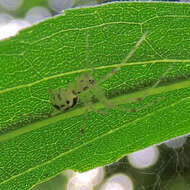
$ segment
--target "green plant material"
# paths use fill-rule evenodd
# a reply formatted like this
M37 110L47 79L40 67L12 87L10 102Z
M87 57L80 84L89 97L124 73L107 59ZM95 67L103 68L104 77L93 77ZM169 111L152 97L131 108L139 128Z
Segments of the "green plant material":
M1 104L0 111L0 146L1 150L0 165L0 189L12 190L29 189L35 185L51 178L66 169L72 169L76 171L83 171L116 161L124 155L190 132L190 103L189 99L190 89L190 82L189 78L190 70L190 62L189 58L190 46L189 40L190 32L190 5L173 3L112 3L105 5L82 9L76 9L65 11L65 15L58 16L40 23L22 31L16 36L0 42L0 100ZM121 70L101 85L110 101L118 104L123 108L136 109L136 112L116 110L109 110L107 114L102 114L91 111L87 115L85 134L80 134L81 129L84 125L83 121L85 109L82 103L69 111L51 117L47 117L53 110L49 99L48 88L56 88L66 86L78 76L92 67L97 71L92 73L96 82L119 65L145 31L148 36L127 63L123 64ZM104 106L95 101L93 105L98 111L105 111ZM86 35L88 31L88 57L86 53ZM141 101L135 101L138 97L142 97L145 93L147 97ZM150 88L161 79L160 84L154 88ZM169 67L170 69L167 75L163 76Z

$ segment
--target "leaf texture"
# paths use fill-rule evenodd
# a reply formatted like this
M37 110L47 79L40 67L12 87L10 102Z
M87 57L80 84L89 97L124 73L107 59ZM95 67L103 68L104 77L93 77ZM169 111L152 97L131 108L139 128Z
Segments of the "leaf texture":
M116 161L124 155L190 132L190 82L189 78L190 70L190 5L173 3L136 3L112 3L95 7L66 10L64 14L47 20L22 31L16 36L0 42L0 134L0 145L1 149L0 166L0 189L13 190L27 190L40 183L51 178L66 169L72 169L76 171L83 171ZM91 72L97 82L117 67L122 67L119 71L100 85L111 103L118 104L119 108L108 110L106 114L98 113L93 110L89 111L84 122L85 108L82 99L75 108L57 115L50 115L53 111L48 91L49 88L67 87L69 83L75 81L76 77L93 68L95 71ZM120 64L139 39L147 31L147 37L127 63ZM93 105L94 109L105 112L105 107L94 98ZM85 126L84 134L81 134L81 129ZM86 38L88 32L88 46Z

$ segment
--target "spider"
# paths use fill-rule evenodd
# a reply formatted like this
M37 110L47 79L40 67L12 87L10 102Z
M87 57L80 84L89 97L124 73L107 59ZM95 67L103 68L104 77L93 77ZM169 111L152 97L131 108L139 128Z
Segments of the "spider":
M119 70L120 70L120 66L115 69L111 71L113 72L107 74L105 77L100 80L96 82L95 81L93 77L88 73L85 73L80 76L76 78L76 81L72 83L66 88L61 87L53 90L54 89L49 89L49 91L51 98L51 103L54 108L59 111L65 111L70 109L74 107L77 103L79 98L79 94L80 94L88 90L92 90L94 94L97 98L106 108L110 108L114 106L108 101L99 85L101 83L106 80L112 76ZM134 53L138 47L144 40L146 37L146 33L144 33L136 44L132 49L130 52L122 62L121 65L122 65L128 61L128 60ZM86 104L86 105L92 108L92 106L90 103L90 99L87 99L89 100L85 100L90 104Z
M50 89L49 88L49 92L51 96L51 102L54 108L58 110L58 111L62 111L70 109L76 105L78 101L78 95L83 92L93 87L95 82L94 81L93 77L91 76L87 73L86 73L82 75L78 77L77 77L76 81L68 86L68 88L59 88L54 90Z

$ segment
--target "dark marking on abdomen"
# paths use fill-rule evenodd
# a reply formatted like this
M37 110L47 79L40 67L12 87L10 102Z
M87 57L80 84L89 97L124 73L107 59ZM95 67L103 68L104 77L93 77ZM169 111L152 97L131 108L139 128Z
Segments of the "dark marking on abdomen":
M84 91L88 89L90 87L87 86L83 88Z
M77 104L78 98L77 96L73 98L73 103L71 107L71 108L75 106Z
M61 110L61 108L57 105L53 104L54 108L58 109L56 110Z

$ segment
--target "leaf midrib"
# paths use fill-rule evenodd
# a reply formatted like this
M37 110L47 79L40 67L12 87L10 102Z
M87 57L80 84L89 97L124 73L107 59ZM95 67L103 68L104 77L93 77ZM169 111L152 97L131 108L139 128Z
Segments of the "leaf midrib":
M0 137L0 142L7 141L18 136L29 132L46 126L68 118L75 117L81 115L85 112L85 108L84 107L81 107L77 108L67 112L64 112L61 114L53 116L50 118L45 119L41 121L36 122L21 128L2 135ZM108 100L115 105L120 104L124 104L135 101L136 99L144 94L155 95L163 92L167 92L184 88L190 87L190 80L186 80L181 82L176 82L172 84L162 86L151 89L150 88L144 89L139 91L124 95L115 97L111 99ZM93 106L94 106L97 110L105 107L100 103L95 103Z

